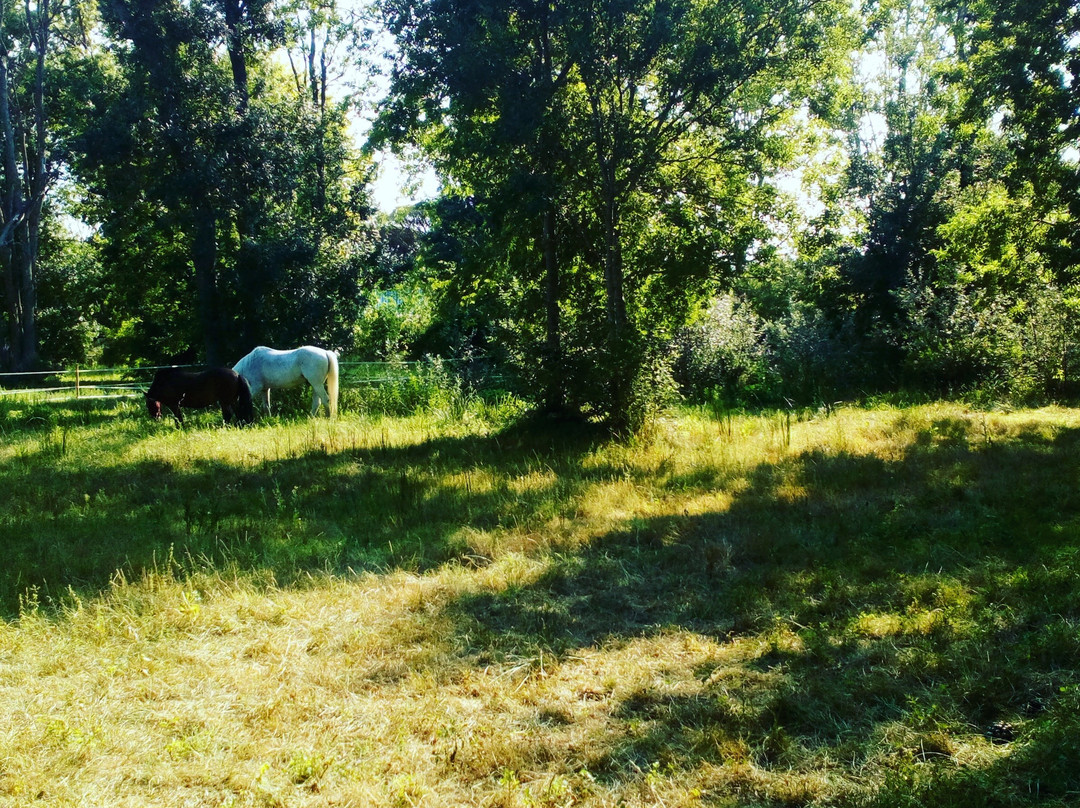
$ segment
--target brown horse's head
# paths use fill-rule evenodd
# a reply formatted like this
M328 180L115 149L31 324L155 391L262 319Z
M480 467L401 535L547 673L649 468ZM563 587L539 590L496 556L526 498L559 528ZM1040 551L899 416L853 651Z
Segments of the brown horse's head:
M157 420L160 420L162 416L162 411L161 402L151 397L149 393L145 393L145 397L148 411L151 417Z

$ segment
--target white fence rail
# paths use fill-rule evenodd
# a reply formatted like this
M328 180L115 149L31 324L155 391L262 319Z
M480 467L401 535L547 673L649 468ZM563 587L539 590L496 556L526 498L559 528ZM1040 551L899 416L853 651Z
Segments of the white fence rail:
M110 399L140 396L150 384L156 371L166 368L203 368L205 365L164 365L121 368L84 368L77 366L70 369L12 373L6 372L0 373L0 398L14 396L45 396L47 400L90 399ZM420 369L435 367L432 360L400 362L341 361L339 387L383 384L406 379ZM453 368L465 363L483 364L483 360L434 360Z

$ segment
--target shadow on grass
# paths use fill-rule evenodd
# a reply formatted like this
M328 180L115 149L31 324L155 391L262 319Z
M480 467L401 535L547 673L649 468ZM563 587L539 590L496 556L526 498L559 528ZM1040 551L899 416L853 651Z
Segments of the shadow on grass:
M634 520L556 563L533 585L459 599L451 608L481 659L509 658L521 648L539 648L550 659L568 659L581 651L681 632L703 635L725 645L752 638L753 651L735 682L718 675L719 663L703 662L696 693L648 683L621 695L611 712L623 728L605 740L587 766L595 774L620 781L657 767L677 773L745 758L765 769L782 772L839 760L851 774L872 762L891 772L874 805L1023 805L1066 800L1080 789L1080 724L1077 720L1080 647L1080 496L1077 490L1079 432L1066 430L1050 440L1034 433L1005 442L976 444L962 423L943 421L921 433L898 460L812 452L753 469L745 490L724 513ZM957 763L956 744L988 737L995 727L1014 752L986 769ZM669 482L680 490L702 483L698 474Z
M108 399L89 398L77 399L73 398L63 402L52 402L39 398L0 397L0 440L10 434L32 434L56 429L69 430L81 427L92 427L113 424L118 417L146 416L146 411L141 394Z
M655 480L656 495L706 493L741 477L732 505L724 512L627 518L622 525L583 547L552 555L549 570L532 584L463 596L446 606L456 628L464 664L484 665L537 649L556 662L577 653L685 631L726 647L751 640L733 680L709 657L697 661L694 693L646 683L619 691L610 713L620 727L591 744L586 767L598 777L620 782L660 764L674 774L745 759L766 770L813 769L828 761L853 777L872 764L887 772L875 804L1026 805L1048 800L1061 804L1080 788L1080 680L1075 665L1080 653L1080 495L1077 491L1079 431L1062 431L1050 439L1034 432L996 441L945 418L922 432L894 459L813 450L735 473L718 467ZM57 462L56 446L44 442L0 471L0 485L12 493L0 519L0 542L8 557L0 576L0 604L12 616L28 586L59 598L69 585L86 594L101 590L118 567L133 575L171 557L273 572L282 583L305 569L427 569L447 562L476 563L460 533L574 517L578 499L592 484L619 478L624 469L581 460L601 443L589 430L515 428L491 436L431 440L410 446L316 451L245 467L204 460L181 466L158 460L80 470ZM955 746L996 726L1008 726L1015 753L983 767L956 762ZM531 473L540 481L520 490L508 482Z
M245 465L203 460L144 460L126 463L65 461L68 443L85 439L54 425L22 436L19 452L0 470L0 488L9 493L0 516L0 546L5 547L6 563L0 571L0 614L13 618L28 593L45 603L61 600L70 587L90 597L105 588L117 569L129 576L176 560L270 572L283 584L309 570L407 569L424 570L473 552L457 538L465 528L487 529L511 523L545 506L572 497L573 488L560 489L559 470L571 471L581 454L594 445L599 436L585 427L541 433L515 427L490 437L442 438L406 446L307 451L298 456L288 447L283 457ZM129 443L171 426L146 424L137 413L128 432L113 429L94 449L107 457L118 456ZM520 496L508 490L506 479L538 469L555 472L548 484ZM200 426L218 430L213 415L196 415L183 434L197 435Z

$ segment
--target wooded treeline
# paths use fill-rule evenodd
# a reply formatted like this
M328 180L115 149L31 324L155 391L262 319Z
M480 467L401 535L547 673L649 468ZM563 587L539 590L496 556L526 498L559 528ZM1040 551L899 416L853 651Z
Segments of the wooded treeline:
M1042 399L1071 395L1077 380L1078 282L1075 225L1080 209L1080 7L1064 0L874 0L857 8L841 0L383 0L363 9L329 0L0 0L0 127L3 131L0 261L4 271L3 366L14 371L74 362L158 361L193 345L207 362L232 362L252 345L315 342L370 358L483 351L498 361L540 405L604 418L617 428L632 429L676 393L732 404L818 401L898 389ZM429 160L443 182L440 196L388 215L376 211L370 197L372 154L389 147ZM376 115L366 143L355 143L350 123L362 109Z

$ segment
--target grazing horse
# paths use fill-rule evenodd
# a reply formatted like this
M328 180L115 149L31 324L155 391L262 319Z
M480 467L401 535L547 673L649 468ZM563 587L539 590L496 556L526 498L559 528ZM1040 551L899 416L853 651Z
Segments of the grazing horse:
M270 388L286 388L308 383L312 389L312 404L311 415L316 415L324 402L327 406L329 417L335 417L337 410L338 384L338 358L335 352L311 346L305 346L290 350L277 350L261 346L255 348L234 365L233 369L244 377L250 385L253 398L260 398L265 392L265 406L270 409Z
M177 368L167 368L158 371L145 397L149 414L156 419L162 418L162 405L167 406L173 413L178 423L183 424L181 408L203 408L219 404L226 423L230 423L235 415L241 423L251 423L254 416L251 392L246 380L230 368L216 368L200 372L193 372Z

